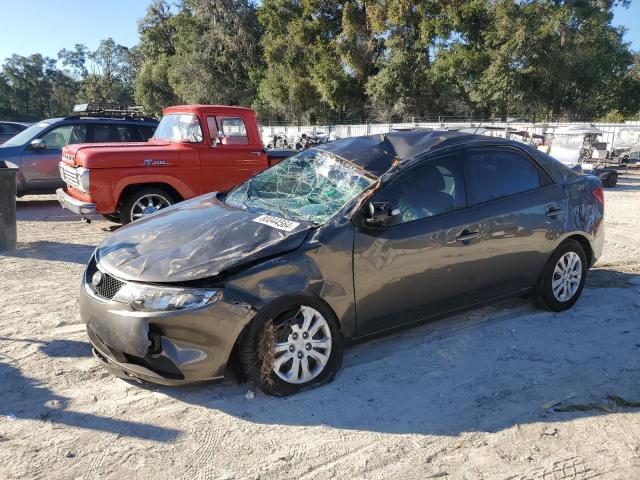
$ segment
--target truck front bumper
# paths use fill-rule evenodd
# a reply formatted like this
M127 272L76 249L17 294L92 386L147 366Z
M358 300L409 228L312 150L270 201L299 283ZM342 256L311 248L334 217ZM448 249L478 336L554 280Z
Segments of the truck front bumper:
M93 203L84 202L75 198L67 193L62 187L56 190L57 198L62 207L80 215L88 215L96 213L96 205Z

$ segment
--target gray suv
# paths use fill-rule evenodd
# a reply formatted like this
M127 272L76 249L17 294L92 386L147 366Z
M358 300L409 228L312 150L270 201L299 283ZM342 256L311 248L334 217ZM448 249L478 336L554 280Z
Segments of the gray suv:
M89 114L43 120L32 125L0 145L0 161L7 161L17 165L19 169L17 176L17 195L55 193L56 189L64 187L65 183L61 180L58 165L60 161L62 148L68 144L83 143L128 142L146 141L152 136L158 123L155 119L125 114L109 116L93 116Z
M26 129L28 126L21 123L15 122L0 121L0 144L5 142L18 133Z

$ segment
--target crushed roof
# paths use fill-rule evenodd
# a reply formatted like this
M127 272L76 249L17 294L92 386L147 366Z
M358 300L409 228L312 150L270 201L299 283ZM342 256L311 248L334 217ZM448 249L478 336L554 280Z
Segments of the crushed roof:
M379 176L386 172L398 161L404 161L427 153L434 150L458 144L477 143L485 143L514 144L514 142L499 138L483 136L456 131L436 131L417 129L416 130L392 132L388 133L339 139L329 143L317 145L316 149L329 152L353 163L375 175Z

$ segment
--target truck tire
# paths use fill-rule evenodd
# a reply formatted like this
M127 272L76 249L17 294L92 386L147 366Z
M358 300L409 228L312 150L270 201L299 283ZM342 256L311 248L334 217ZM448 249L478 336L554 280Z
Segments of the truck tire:
M175 204L176 200L171 193L164 189L156 187L144 187L131 192L123 199L120 210L120 219L123 224L127 224L161 209Z

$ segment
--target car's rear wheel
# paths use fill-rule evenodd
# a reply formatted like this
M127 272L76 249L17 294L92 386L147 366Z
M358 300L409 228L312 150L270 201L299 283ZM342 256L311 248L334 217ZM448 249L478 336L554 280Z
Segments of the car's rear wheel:
M618 180L618 176L617 173L613 172L615 173L611 173L608 178L606 184L607 187L612 188L616 186Z
M301 389L326 383L334 378L342 362L343 346L337 319L331 310L319 301L312 298L286 300L267 307L254 318L242 340L239 348L240 360L247 377L261 390L268 395L285 396L298 393Z
M134 191L126 196L123 201L120 210L120 218L123 224L127 224L131 222L139 219L156 211L173 205L176 201L172 195L164 189L153 187L146 187Z
M581 294L586 278L588 266L585 251L581 244L575 240L569 238L559 246L548 261L537 284L532 293L534 303L540 307L554 311L563 311L573 306Z

